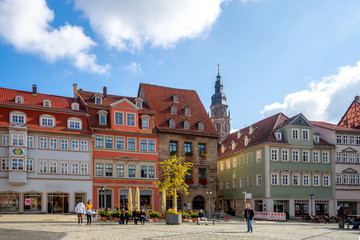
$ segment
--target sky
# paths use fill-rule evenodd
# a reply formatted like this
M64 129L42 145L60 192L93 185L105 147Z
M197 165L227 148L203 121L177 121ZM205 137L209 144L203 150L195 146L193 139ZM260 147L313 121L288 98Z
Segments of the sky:
M171 87L196 90L208 112L216 78L218 60L231 117L231 129L242 128L281 111L290 117L302 112L309 120L324 121L337 124L356 95L360 94L360 1L316 0L289 1L285 0L171 0L107 0L102 2L95 0L0 0L0 87L31 91L32 84L37 84L39 92L57 95L72 96L72 84L77 83L79 88L90 91L101 92L104 85L110 94L136 97L140 82Z

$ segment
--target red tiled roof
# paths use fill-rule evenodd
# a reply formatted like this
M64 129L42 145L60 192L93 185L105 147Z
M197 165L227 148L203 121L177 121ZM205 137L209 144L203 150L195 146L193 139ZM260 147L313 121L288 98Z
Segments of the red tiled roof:
M150 108L156 112L155 116L158 130L160 131L187 134L193 134L210 136L214 137L218 137L218 134L199 97L196 91L159 86L141 83L140 85L139 94L143 91L145 95L144 99L148 104ZM197 124L200 120L204 125L204 130L202 131L198 130ZM175 122L175 128L170 128L168 122L171 117ZM171 104L175 106L178 114L171 114L170 109ZM191 113L189 117L184 114L184 107L189 107ZM188 119L189 123L190 129L184 129L183 121ZM178 102L176 103L171 99L175 93L178 97Z
M325 122L319 121L311 121L312 124L317 126L329 129L335 131L342 131L355 132L359 132L360 134L360 129L341 126Z
M0 104L12 105L22 107L33 107L45 109L50 110L62 110L74 112L85 112L85 109L80 105L80 111L75 111L71 109L71 104L77 101L73 98L60 96L38 93L34 96L32 92L10 89L4 88L0 88ZM15 96L20 95L24 98L24 104L15 103ZM51 101L51 107L43 107L43 99L47 99Z

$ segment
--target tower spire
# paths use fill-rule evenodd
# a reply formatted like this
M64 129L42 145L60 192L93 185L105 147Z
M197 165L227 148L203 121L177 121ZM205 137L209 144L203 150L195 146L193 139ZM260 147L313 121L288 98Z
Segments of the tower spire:
M218 61L218 65L217 63L218 69L218 71L217 78L221 77L220 74L220 70L219 69L220 65L219 62L219 58Z

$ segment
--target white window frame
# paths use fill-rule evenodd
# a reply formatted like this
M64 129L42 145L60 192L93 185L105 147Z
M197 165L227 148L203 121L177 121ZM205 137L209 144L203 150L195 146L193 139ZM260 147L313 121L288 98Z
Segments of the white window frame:
M233 166L231 167L236 168L237 166L237 159L235 156L233 159Z
M45 127L55 127L55 121L56 121L55 117L46 115L44 116L45 115L41 116L40 117L40 126Z
M279 185L279 173L271 173L271 185Z
M292 185L295 186L301 186L301 181L300 174L293 174L292 177ZM295 179L296 181L297 179L297 184L294 183L296 183Z
M322 154L322 162L325 163L329 163L329 152L327 151L323 151Z
M300 156L299 152L301 151L297 150L292 150L292 162L299 162L299 154Z
M320 158L319 160L320 154L320 152L318 151L313 151L313 162L316 163L320 163Z
M341 153L336 153L336 163L341 163L342 161L342 157Z
M86 152L86 150L87 152L89 148L88 147L88 141L86 140L80 140L80 151Z
M80 130L82 129L82 120L75 118L70 118L66 121L68 122L68 127L69 129Z
M310 162L310 157L309 154L310 156L310 151L308 150L302 150L302 162Z
M282 161L288 162L289 160L289 150L288 149L284 149L280 152L282 152L282 157L281 155Z
M321 175L315 174L313 176L313 186L317 187L321 186L320 181L321 181L320 176Z
M39 144L40 142L39 147L41 149L48 149L48 138L46 137L40 137L39 140Z
M48 164L48 162L43 160L40 160L39 163L39 173L48 173L48 168L47 170Z
M136 114L134 113L126 113L126 126L135 127L136 127ZM132 115L134 116L134 124L132 125L133 124L129 124L129 116Z
M299 139L299 129L292 129L291 133L292 131L292 139Z
M79 151L79 146L80 148L79 144L79 140L72 139L71 142L71 150L74 151Z
M310 131L307 129L303 129L302 132L302 140L309 140L310 139L309 134L310 136Z
M49 173L52 174L57 174L57 162L55 161L50 161L49 164Z
M60 142L60 149L65 151L69 150L69 140L67 139L61 139Z
M245 186L245 178L243 177L242 176L239 180L239 188L244 188Z
M258 163L262 161L262 157L261 150L257 150L256 153L256 163Z
M289 180L290 176L289 173L282 173L281 176L281 185L286 186L290 185L290 178Z
M328 187L331 186L330 181L330 175L323 175L323 185L324 187Z
M10 123L15 124L26 124L27 122L27 115L25 113L19 112L11 112L10 115Z
M311 185L311 181L310 176L309 174L304 174L303 177L302 185L305 186L310 186Z
M256 177L256 186L262 186L262 175L261 174L257 174Z
M2 171L6 171L10 170L10 159L8 158L1 158L1 169Z
M342 184L342 180L343 178L342 174L336 174L336 184Z
M233 188L237 188L237 179L235 178L233 178Z
M12 133L11 136L11 145L14 146L26 146L25 135L20 133Z
M68 162L60 162L60 174L69 174L69 166Z
M56 150L58 148L57 139L58 138L49 138L49 149Z
M271 161L278 161L279 160L278 157L278 149L276 148L271 148L271 152L270 150L271 154Z

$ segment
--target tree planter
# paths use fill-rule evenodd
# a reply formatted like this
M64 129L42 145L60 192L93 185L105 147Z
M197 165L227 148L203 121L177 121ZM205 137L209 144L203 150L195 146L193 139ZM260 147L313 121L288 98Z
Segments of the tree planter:
M158 218L152 218L153 222L157 222L158 220Z
M114 221L117 222L121 219L117 217L114 217Z
M182 222L185 222L185 218L182 218Z
M197 218L192 218L192 222L196 222Z
M166 217L166 224L169 225L177 225L181 224L181 218L182 218L180 214L167 214Z
M107 217L101 217L102 221L105 222L107 221Z

